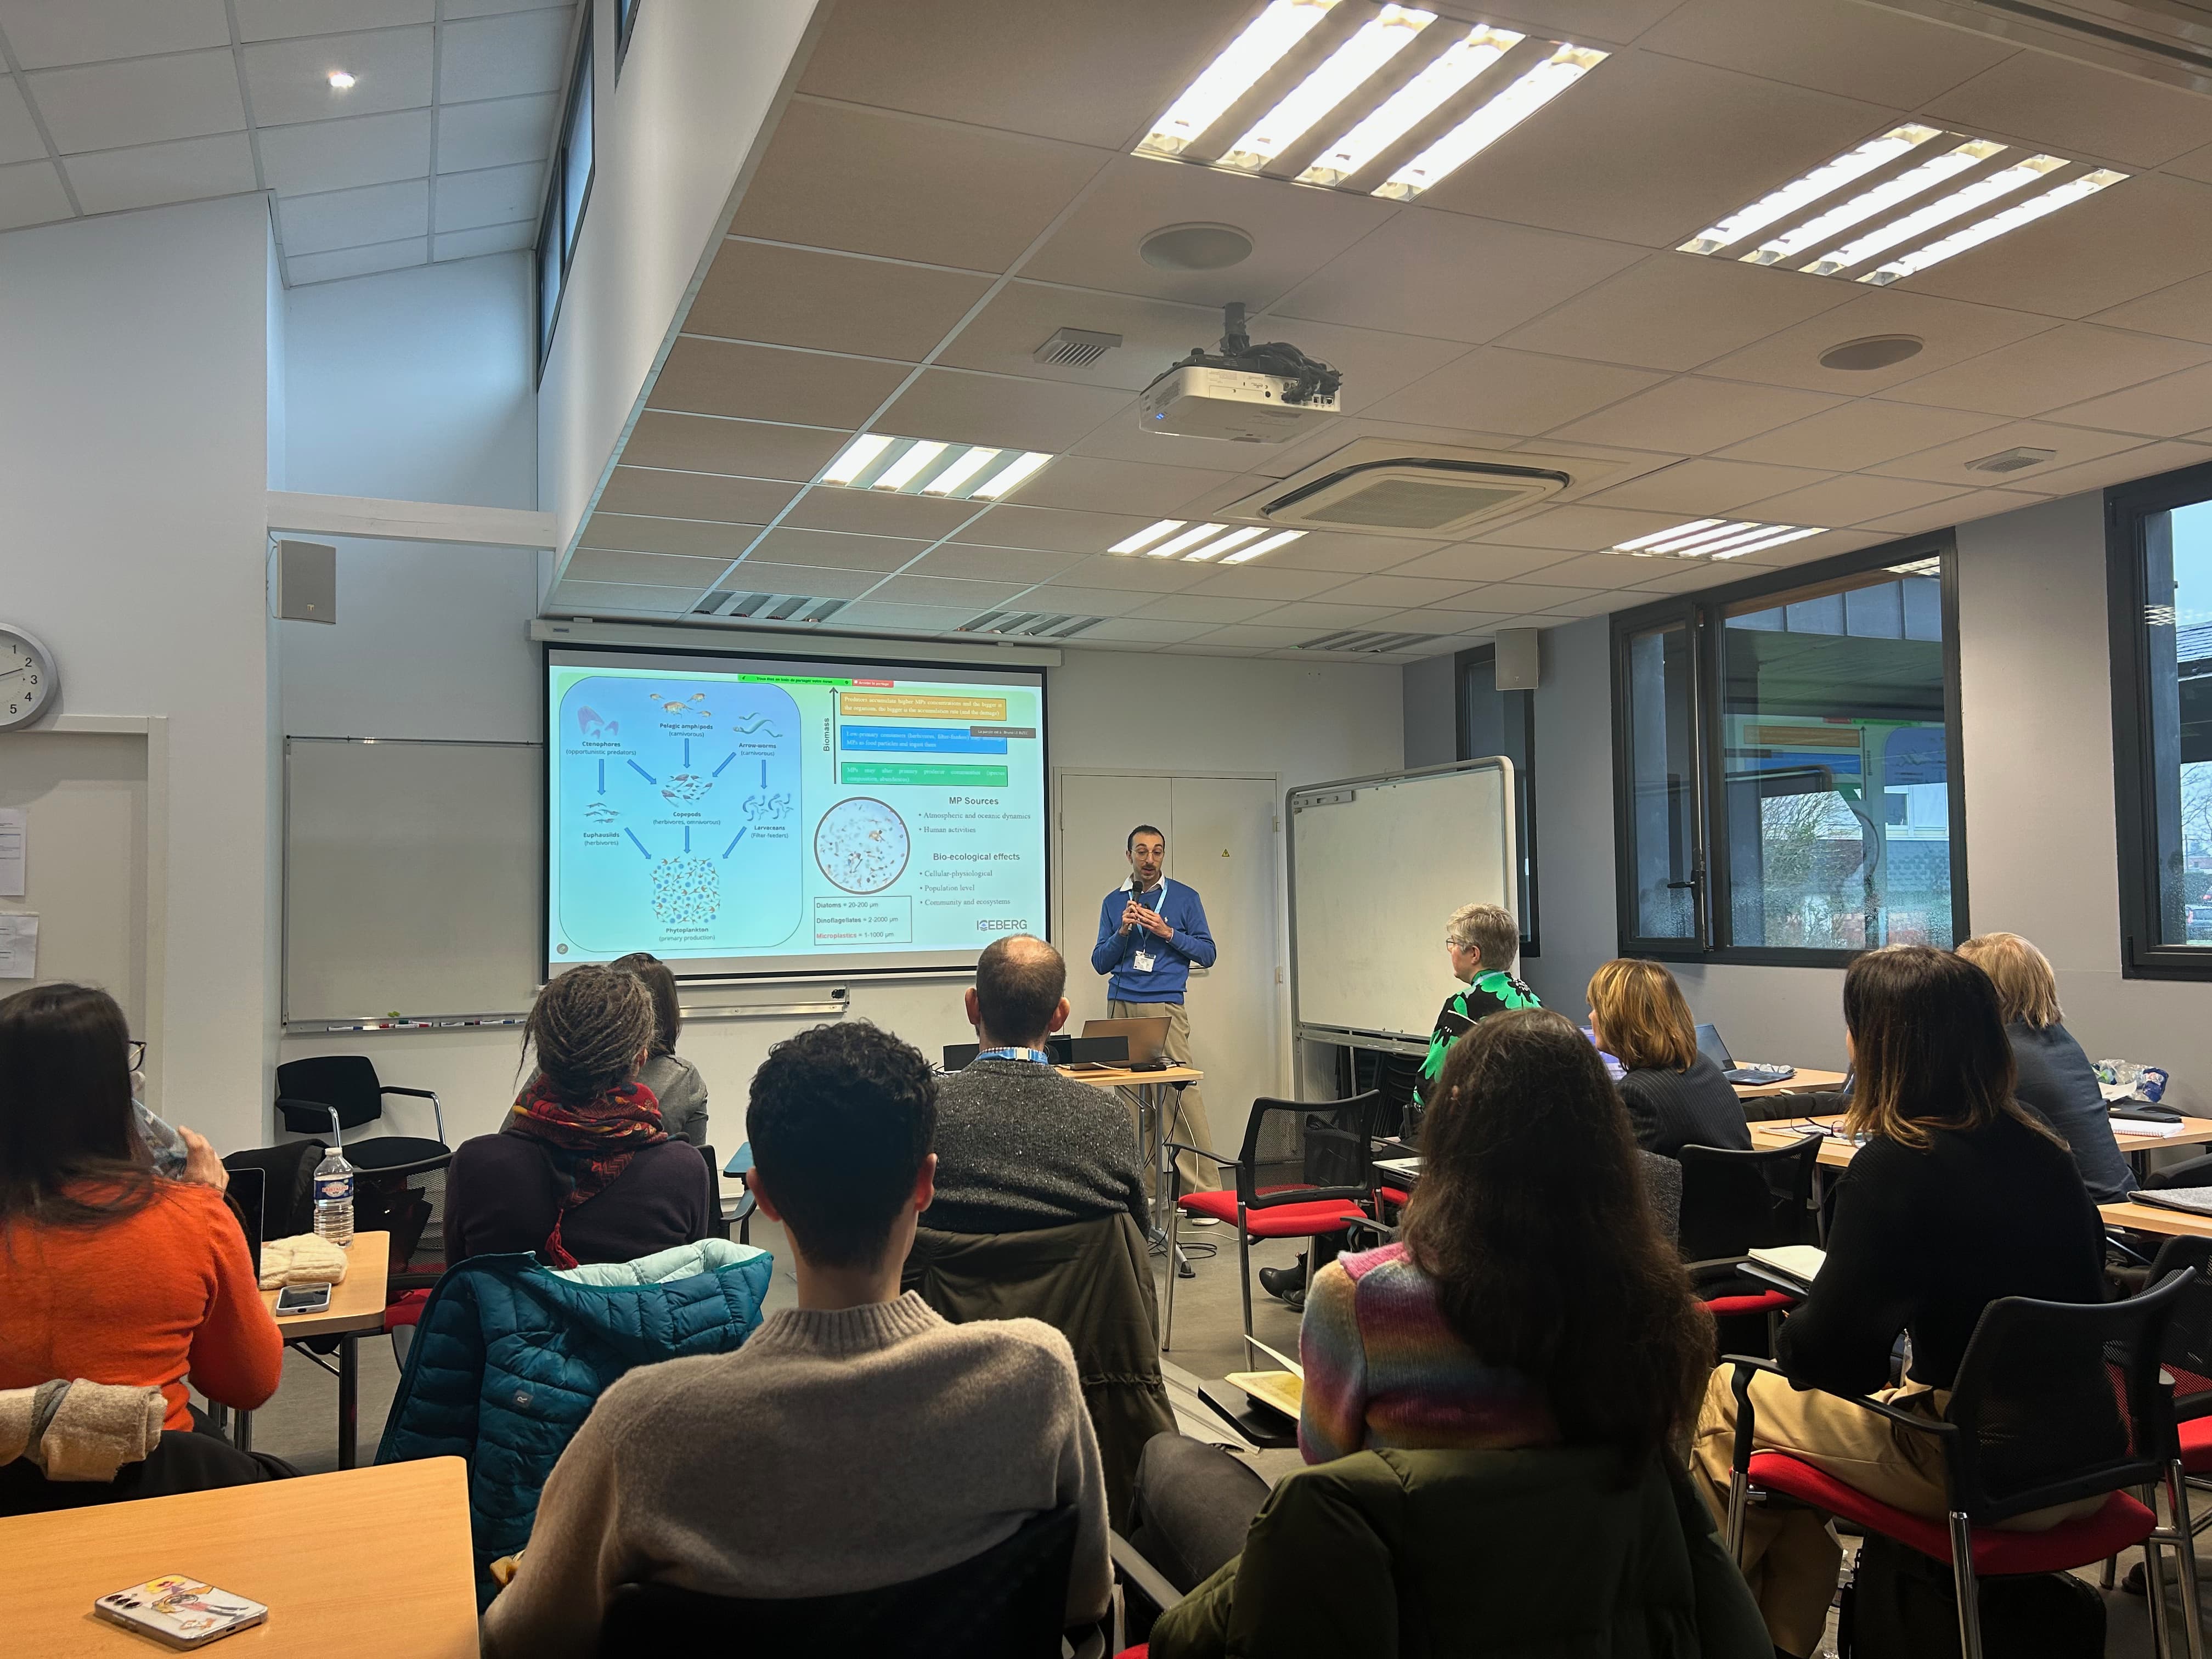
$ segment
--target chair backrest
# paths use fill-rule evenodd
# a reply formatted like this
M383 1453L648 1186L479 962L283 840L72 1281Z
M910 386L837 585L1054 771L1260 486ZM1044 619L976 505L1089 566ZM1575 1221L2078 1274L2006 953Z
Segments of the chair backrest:
M373 1061L365 1055L322 1055L286 1062L276 1068L276 1097L286 1129L302 1133L328 1133L330 1126L327 1114L319 1110L299 1110L284 1103L297 1101L336 1109L341 1127L347 1131L380 1118L382 1109L379 1080Z
M1684 1183L1683 1166L1675 1160L1640 1148L1636 1149L1636 1161L1654 1217L1662 1234L1669 1244L1680 1243Z
M1678 1152L1681 1177L1679 1248L1685 1261L1706 1261L1741 1257L1753 1248L1814 1242L1816 1222L1812 1197L1814 1173L1823 1137L1815 1133L1792 1146L1769 1151L1740 1151L1687 1145Z
M821 1597L781 1599L720 1597L657 1583L619 1586L611 1597L599 1636L600 1659L663 1659L668 1653L728 1651L738 1645L766 1654L896 1655L898 1659L1058 1659L1079 1516L1068 1507L1036 1515L1000 1543L962 1563L908 1583Z
M2167 1330L2161 1355L2166 1368L2172 1376L2177 1417L2185 1419L2212 1413L2212 1238L2175 1237L2164 1241L2152 1265L2145 1285L2156 1285L2175 1271L2186 1271L2194 1275L2180 1297Z
M1252 1104L1235 1171L1239 1201L1249 1211L1287 1204L1340 1200L1357 1202L1372 1198L1374 1184L1370 1135L1383 1132L1374 1125L1382 1107L1380 1091L1370 1091L1349 1099L1317 1107L1316 1103L1259 1097ZM1261 1194L1258 1186L1258 1151L1267 1116L1274 1112L1306 1115L1307 1159L1312 1159L1317 1141L1333 1149L1323 1156L1331 1160L1340 1177L1328 1182L1294 1186L1280 1191ZM1328 1116L1340 1116L1346 1127L1334 1127Z
M2065 1304L2021 1297L2002 1297L1984 1308L1957 1370L1946 1415L1957 1430L1951 1463L1953 1501L1978 1525L2115 1490L2140 1486L2158 1480L2176 1444L2170 1395L2160 1376L2162 1346L2191 1276L2179 1270L2136 1297L2106 1304Z
M222 1161L234 1176L250 1167L266 1172L260 1218L263 1238L292 1237L312 1230L313 1199L313 1170L323 1155L321 1146L311 1141L294 1141L264 1148L247 1149L225 1156Z

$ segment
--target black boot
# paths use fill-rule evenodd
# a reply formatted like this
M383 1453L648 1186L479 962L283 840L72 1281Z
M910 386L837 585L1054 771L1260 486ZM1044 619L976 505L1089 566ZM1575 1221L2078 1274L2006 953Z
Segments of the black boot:
M1261 1267L1258 1272L1259 1282L1264 1290L1291 1306L1302 1308L1304 1300L1306 1284L1306 1255L1302 1252L1291 1267L1282 1268Z

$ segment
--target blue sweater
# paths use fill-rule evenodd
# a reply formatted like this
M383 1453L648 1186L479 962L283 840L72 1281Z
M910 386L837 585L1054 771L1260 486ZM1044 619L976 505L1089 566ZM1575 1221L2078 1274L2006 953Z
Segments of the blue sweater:
M1098 938L1091 958L1095 971L1109 975L1109 998L1132 1002L1182 1003L1190 967L1211 967L1217 954L1199 896L1191 887L1163 878L1160 886L1137 896L1138 902L1157 912L1174 931L1168 939L1133 927L1126 934L1121 932L1121 913L1132 896L1129 881L1107 895L1102 903ZM1139 951L1150 955L1153 963L1149 972L1139 969L1134 959Z

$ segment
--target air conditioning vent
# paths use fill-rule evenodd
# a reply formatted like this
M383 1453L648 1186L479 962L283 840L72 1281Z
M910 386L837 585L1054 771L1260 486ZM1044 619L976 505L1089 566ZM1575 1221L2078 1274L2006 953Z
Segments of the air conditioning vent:
M1966 463L1966 469L2001 474L2016 471L2043 464L2054 459L2056 452L2051 449L2020 447Z
M1072 367L1087 367L1123 343L1120 334L1061 327L1032 352L1033 360L1041 364Z
M986 612L962 625L957 631L1011 637L1060 639L1070 638L1099 624L1103 617L1001 610Z
M1509 453L1495 453L1380 439L1358 440L1287 478L1273 482L1214 515L1306 529L1434 538L1463 536L1476 526L1528 510L1577 483L1589 483L1621 465Z
M1341 630L1299 643L1296 649L1380 654L1406 651L1433 642L1441 636L1429 634Z
M715 615L757 622L821 623L843 608L847 602L842 599L758 592L718 591L708 593L694 609L694 615Z

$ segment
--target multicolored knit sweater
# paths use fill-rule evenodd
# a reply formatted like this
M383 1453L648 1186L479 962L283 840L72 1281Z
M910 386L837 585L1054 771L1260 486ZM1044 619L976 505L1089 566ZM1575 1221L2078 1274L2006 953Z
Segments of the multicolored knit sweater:
M1553 1443L1558 1437L1541 1389L1517 1371L1486 1364L1447 1326L1437 1300L1435 1282L1412 1261L1401 1243L1341 1257L1316 1273L1306 1301L1300 1344L1304 1376L1299 1443L1305 1461L1317 1464L1363 1449L1502 1449Z

